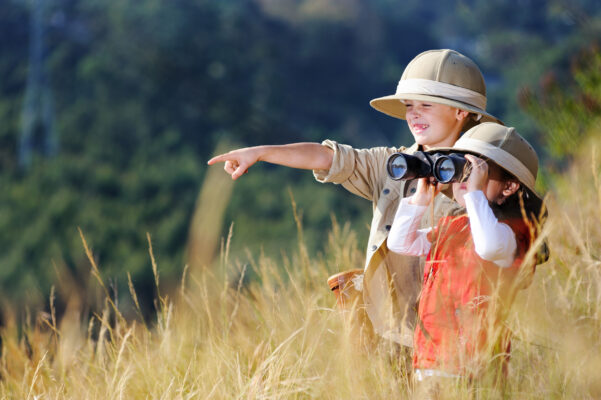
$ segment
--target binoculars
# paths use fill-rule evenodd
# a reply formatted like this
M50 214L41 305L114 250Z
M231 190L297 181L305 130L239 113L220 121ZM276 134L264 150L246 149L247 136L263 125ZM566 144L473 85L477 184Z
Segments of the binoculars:
M464 181L468 177L471 170L471 165L462 154L456 153L429 153L418 151L411 155L402 153L395 153L390 156L387 161L387 171L390 177L394 180L404 180L433 177L440 183L448 183Z

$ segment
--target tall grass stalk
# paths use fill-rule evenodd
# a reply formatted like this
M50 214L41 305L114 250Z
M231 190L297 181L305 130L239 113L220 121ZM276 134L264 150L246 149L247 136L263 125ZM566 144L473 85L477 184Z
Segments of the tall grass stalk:
M249 254L246 261L229 259L230 233L221 247L221 256L211 266L189 273L187 267L179 289L170 294L159 290L161 266L155 262L149 237L149 251L157 296L156 321L146 324L143 318L127 319L112 298L83 234L81 239L98 286L105 295L103 309L87 318L79 300L73 302L61 316L54 309L53 290L50 314L32 314L29 324L20 326L7 309L0 362L0 394L1 398L154 399L374 399L407 398L411 385L398 348L385 341L366 352L348 335L352 328L349 319L335 307L335 300L325 282L330 274L363 264L363 256L357 245L356 235L349 225L340 226L333 217L329 243L323 255L309 255L302 239L301 214L294 204L294 216L300 229L298 250L277 255ZM600 168L597 158L598 139L580 155L578 164L556 183L556 190L549 200L550 218L546 230L552 258L538 268L530 288L519 293L516 307L507 323L514 333L513 347L505 398L536 399L601 399L601 205ZM501 398L501 392L493 384L476 387L459 387L446 393L448 398L480 397ZM135 291L130 279L130 296L141 314Z

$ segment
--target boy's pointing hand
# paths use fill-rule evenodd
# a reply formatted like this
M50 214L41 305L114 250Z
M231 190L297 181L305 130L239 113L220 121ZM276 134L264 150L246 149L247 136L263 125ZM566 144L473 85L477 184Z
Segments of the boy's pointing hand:
M259 160L259 155L255 148L244 148L242 149L235 150L213 157L208 161L208 165L212 165L219 162L224 162L224 170L231 175L232 179L235 180L247 172L250 167Z

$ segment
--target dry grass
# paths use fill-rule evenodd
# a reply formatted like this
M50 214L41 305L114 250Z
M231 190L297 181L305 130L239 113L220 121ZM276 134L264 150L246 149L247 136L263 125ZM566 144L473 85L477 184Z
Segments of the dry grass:
M406 398L410 387L395 348L384 344L370 352L359 351L347 338L348 327L343 316L334 307L335 301L325 282L330 274L363 263L354 233L348 226L340 227L334 222L327 253L322 257L310 257L301 241L292 256L250 255L247 265L228 258L226 242L214 268L187 275L178 293L158 294L156 320L150 325L123 317L103 282L91 252L88 253L96 283L105 294L103 311L84 321L79 299L72 300L59 322L54 309L31 318L28 325L22 326L9 316L2 334L0 394L3 398L83 399L130 398L177 399L267 399L271 398L368 399ZM516 336L506 397L525 399L601 398L601 182L599 157L591 144L582 155L578 164L557 182L556 191L550 199L550 218L547 228L552 252L550 261L538 269L532 286L520 294L510 325ZM481 398L493 398L500 395L489 387L479 387ZM469 389L459 388L452 398L465 398ZM152 264L158 293L160 267ZM130 283L131 303L138 305L134 286ZM243 278L252 273L256 278L247 283Z

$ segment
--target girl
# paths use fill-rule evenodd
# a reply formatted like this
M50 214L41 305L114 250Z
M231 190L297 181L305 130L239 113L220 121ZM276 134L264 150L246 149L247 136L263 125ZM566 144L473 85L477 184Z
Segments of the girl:
M509 348L509 335L501 322L512 301L517 290L524 287L533 271L533 264L525 256L530 246L542 203L534 188L539 159L532 147L513 129L494 123L483 123L469 130L450 148L436 150L463 153L472 169L466 181L452 183L453 198L467 210L465 215L441 218L434 229L418 229L418 224L433 196L426 178L420 179L416 194L402 200L396 213L387 242L389 249L397 253L418 256L427 256L415 330L413 363L416 381L454 377L478 377L490 365L494 355L501 354L497 359L502 359Z

